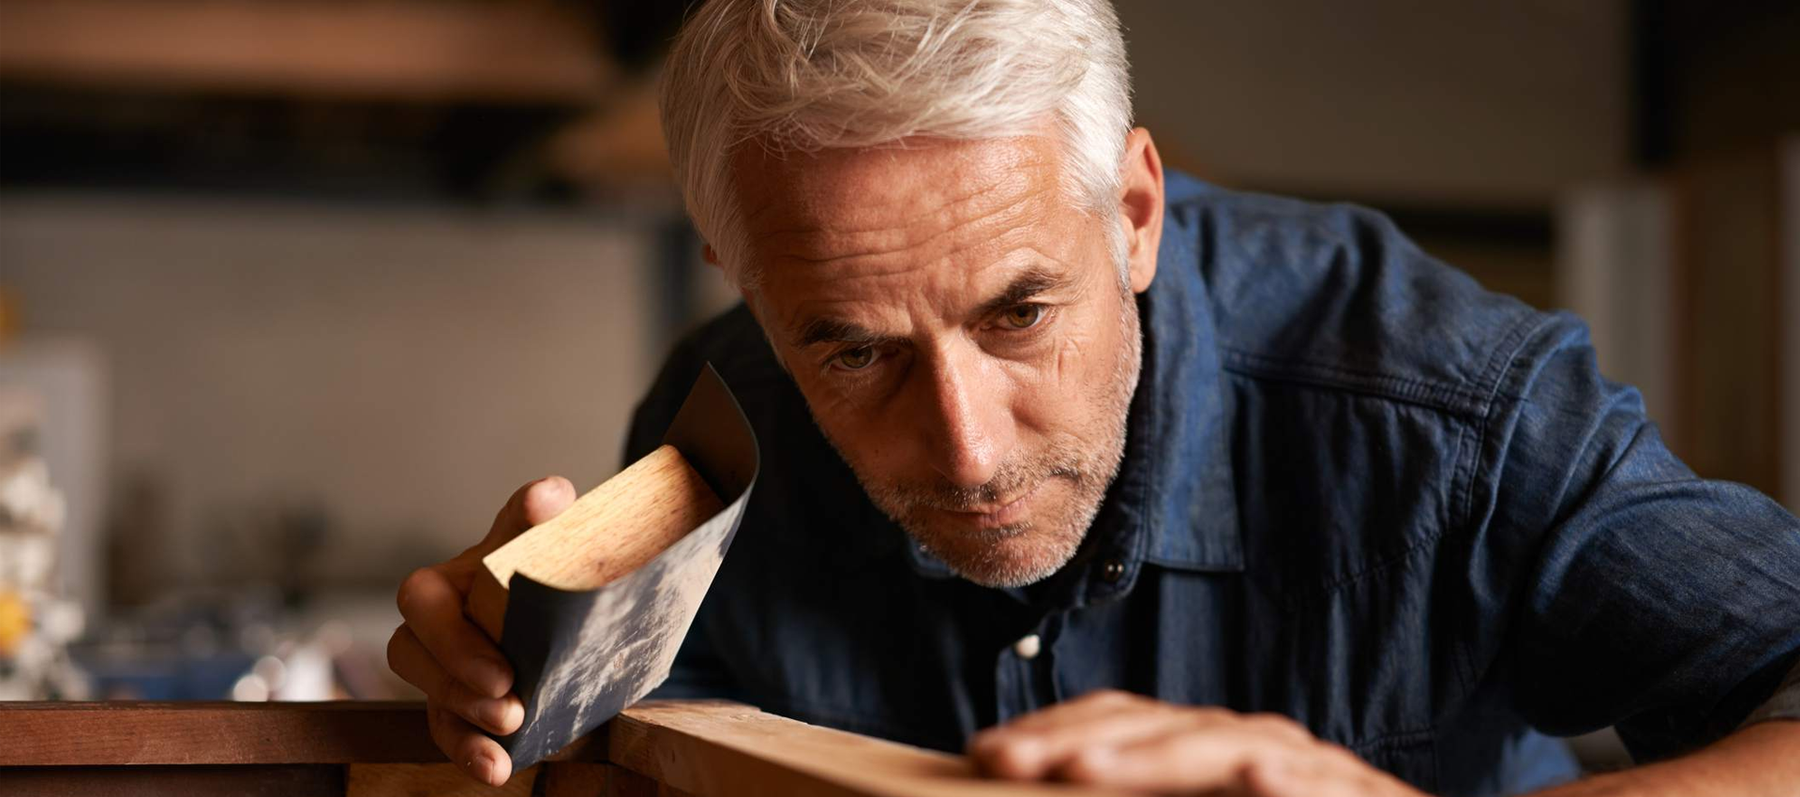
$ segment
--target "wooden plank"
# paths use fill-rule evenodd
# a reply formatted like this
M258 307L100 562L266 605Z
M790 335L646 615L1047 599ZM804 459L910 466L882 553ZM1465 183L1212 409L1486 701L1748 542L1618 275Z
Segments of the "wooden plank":
M250 764L447 763L430 738L422 702L337 701L276 703L111 701L107 702L0 702L0 727L8 731L0 748L0 766L169 765ZM549 758L560 761L597 761L605 753L602 740L581 739Z
M443 100L449 99L590 104L610 89L616 75L588 21L561 5L552 3L292 0L0 0L0 77L176 90L270 91L397 99Z
M915 795L973 796L1082 795L1121 794L1058 784L1004 782L979 778L965 758L806 724L733 703L708 701L651 701L629 708L609 724L609 760L624 768L699 797L755 796L834 797L899 797Z
M473 781L460 766L447 762L434 764L349 764L345 797L529 797L542 767L534 767L514 774L503 786L495 787ZM564 764L559 766L582 766L578 764Z
M597 589L644 565L724 508L719 498L673 446L663 445L585 494L551 520L530 529L484 557L485 572L478 573L468 598L467 613L492 639L502 639L508 585L517 571L541 584L568 592Z
M543 773L541 777L543 781L542 797L607 797L610 782L616 773L625 772L612 765L601 763L546 763L539 766Z
M8 765L211 764L338 764L356 762L397 763L439 763L445 758L430 739L421 703L337 701L314 703L143 702L139 701L50 703L0 703L0 727L7 728L7 743L0 746L0 766Z
M92 797L96 795L130 795L134 797L313 797L343 794L345 787L344 767L335 765L287 766L240 765L151 766L55 767L0 767L0 794L40 797Z
M692 797L694 796L648 777L614 765L606 765L608 771L604 786L604 791L594 797ZM590 797L585 791L570 797ZM544 797L560 797L552 793Z
M565 749L536 772L524 770L499 792L484 791L443 758L429 740L420 703L0 703L0 726L8 732L0 750L0 793L59 794L124 793L204 797L215 794L339 794L348 786L354 794L530 794L541 777L544 797L718 797L722 795L827 795L831 797L897 797L901 795L1065 795L1109 793L1051 784L1008 783L977 778L964 758L814 726L731 703L712 701L662 701L636 704L580 744Z

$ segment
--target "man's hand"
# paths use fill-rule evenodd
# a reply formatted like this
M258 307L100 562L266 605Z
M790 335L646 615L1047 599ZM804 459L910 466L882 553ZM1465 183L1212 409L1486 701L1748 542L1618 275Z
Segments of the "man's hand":
M1245 715L1218 708L1178 706L1119 691L1101 691L1027 715L976 735L968 751L979 771L994 777L1027 780L1052 779L1158 793L1219 793L1285 797L1421 797L1421 793L1384 772L1374 769L1343 748L1320 741L1293 720L1277 715Z
M568 480L554 476L526 484L512 495L481 542L448 561L414 571L402 583L396 600L404 620L388 644L388 662L393 671L426 693L429 730L436 745L474 779L498 787L510 778L512 762L503 749L476 727L504 736L518 729L525 717L522 702L511 692L513 672L494 642L464 615L463 608L482 557L524 531L556 516L575 500L574 488Z

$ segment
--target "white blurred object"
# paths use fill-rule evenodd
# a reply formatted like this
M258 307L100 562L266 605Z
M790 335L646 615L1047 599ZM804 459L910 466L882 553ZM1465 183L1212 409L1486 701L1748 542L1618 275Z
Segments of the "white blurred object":
M271 694L278 694L286 680L287 667L281 658L273 655L267 655L259 658L252 667L252 673L258 677L268 688Z
M234 701L247 702L261 702L269 700L270 694L267 684L258 675L251 673L240 677L234 684L231 695Z
M36 482L36 486L53 485L52 496L35 504L30 512L35 521L56 528L54 590L60 599L74 601L89 618L98 618L103 607L102 558L102 529L107 493L106 361L99 348L81 340L18 339L0 348L0 429L18 429L17 416L6 405L34 405L27 411L33 428L32 455L43 469L48 482ZM0 499L0 515L12 511L11 495ZM34 485L5 485L0 490L29 489ZM0 466L0 479L6 479L13 469Z
M63 524L66 508L62 494L50 486L48 467L40 457L30 456L13 461L0 471L0 526L36 528L48 533L56 533Z
M299 647L286 660L285 677L275 692L275 699L290 701L316 701L332 699L334 683L331 654L321 645L314 643Z
M56 592L57 539L66 517L64 499L51 482L49 469L39 453L42 399L26 389L0 384L0 700L81 699L89 694L85 677L69 661L66 645L81 634L85 614L79 604L59 598Z
M1671 194L1667 188L1649 180L1590 186L1566 193L1558 202L1555 301L1587 321L1602 373L1609 379L1638 387L1649 415L1658 424L1665 438L1675 438L1675 351L1673 231Z

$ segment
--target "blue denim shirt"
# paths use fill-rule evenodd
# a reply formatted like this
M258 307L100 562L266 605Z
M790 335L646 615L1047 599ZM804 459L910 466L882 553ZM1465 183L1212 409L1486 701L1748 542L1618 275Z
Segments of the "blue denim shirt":
M1141 303L1145 367L1130 413L1125 464L1076 558L1052 578L1020 590L988 589L954 577L877 510L811 421L804 400L741 305L679 344L637 414L626 449L631 460L653 448L704 360L714 362L738 396L760 438L764 468L741 528L659 696L727 696L794 718L929 747L958 751L973 731L1098 688L1114 687L1179 703L1281 713L1421 788L1446 794L1514 794L1574 775L1566 748L1549 738L1615 725L1639 759L1672 755L1728 734L1753 712L1798 717L1795 686L1770 700L1800 654L1800 522L1762 494L1740 485L1699 479L1666 450L1634 390L1602 379L1581 323L1492 293L1422 253L1381 216L1365 209L1230 192L1172 173L1158 271ZM1015 642L1034 633L1041 643L1035 655Z

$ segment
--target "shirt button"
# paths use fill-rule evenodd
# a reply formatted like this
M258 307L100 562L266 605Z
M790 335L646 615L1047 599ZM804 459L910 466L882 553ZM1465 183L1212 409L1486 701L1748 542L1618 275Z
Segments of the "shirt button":
M1016 641L1013 647L1014 652L1022 659L1030 660L1035 658L1041 650L1041 638L1036 634L1030 634Z
M1104 581L1108 583L1116 583L1123 577L1125 570L1125 566L1123 562L1117 559L1110 559L1104 562L1101 572L1101 576Z

